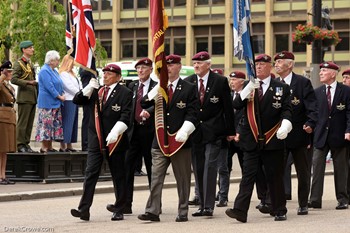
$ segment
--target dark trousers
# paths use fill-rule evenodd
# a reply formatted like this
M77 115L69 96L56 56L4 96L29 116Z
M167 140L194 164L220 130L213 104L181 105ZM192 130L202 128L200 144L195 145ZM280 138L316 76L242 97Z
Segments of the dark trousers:
M260 158L265 170L266 176L266 180L268 187L270 191L271 200L272 214L277 215L281 215L286 214L287 210L286 205L286 201L284 191L283 179L284 165L284 150L273 150L269 151L263 150L261 151L256 151L244 152L244 163L243 174L242 179L240 185L239 192L235 200L234 204L234 208L243 212L247 214L251 200L251 198L258 171L260 164Z
M90 105L83 105L83 116L82 120L81 135L81 145L82 151L87 151L88 149L88 128L87 126L89 125L90 115L91 110L89 109L91 108Z
M300 207L306 207L308 202L308 197L310 190L311 169L312 159L312 155L310 152L311 149L309 149L305 146L303 147L288 149L285 154L289 156L286 160L286 166L284 178L285 182L285 194L291 195L291 165L294 163L297 175L298 183L298 202Z
M83 193L79 205L78 209L84 211L89 210L92 204L95 190L96 184L98 180L101 168L104 158L100 151L90 151L89 149L87 160L87 165L85 173L85 178L83 186ZM108 162L112 177L115 192L116 200L115 206L117 211L117 213L121 213L125 206L126 200L125 170L124 165L125 161L125 152L115 152L108 158Z
M134 124L134 129L130 143L130 146L126 154L125 161L126 174L127 196L127 201L126 205L131 207L133 199L134 183L134 173L139 161L143 156L147 172L148 180L149 187L151 183L152 165L152 158L151 151L152 143L154 136L154 132L151 127L153 126L145 125L138 125Z
M197 182L199 193L200 200L201 204L200 209L207 209L209 208L214 209L215 203L216 188L217 170L217 165L218 157L220 153L222 140L217 140L217 141L205 144L193 144L193 151L195 159L195 166L194 166L197 178Z
M239 164L242 172L243 166L243 152L239 147L236 142L231 141L230 143L229 141L228 156L228 163L227 161L229 172L233 171L232 170L233 163L232 161L232 157L235 155L233 154L237 154L239 162Z
M349 198L347 192L348 172L349 168L348 159L349 159L348 152L348 147L331 148L327 145L324 147L319 149L317 148L314 149L312 164L312 171L313 171L311 191L310 198L310 202L318 203L322 205L322 201L324 181L325 170L326 162L326 157L329 151L331 151L333 161L334 173L334 177L335 189L336 197L339 203L343 203L345 204L349 202Z
M18 117L16 129L17 141L17 147L21 146L25 146L29 145L31 137L31 135L33 127L33 123L35 116L36 108L36 104L30 104L18 103L18 107L17 111L18 113Z

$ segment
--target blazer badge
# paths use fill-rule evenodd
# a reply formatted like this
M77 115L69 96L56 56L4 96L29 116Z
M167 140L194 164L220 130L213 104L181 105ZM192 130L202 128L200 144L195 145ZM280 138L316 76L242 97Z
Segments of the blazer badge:
M121 107L122 106L118 106L116 103L113 107L112 105L112 110L116 112L120 111Z
M214 95L211 99L210 97L210 102L214 103L214 104L219 102L219 98Z
M291 100L291 103L294 105L298 105L300 102L299 98L298 100L297 97L296 98L295 95L293 100Z
M281 103L277 101L274 103L272 103L272 106L277 109L281 108Z
M186 107L186 103L184 103L181 101L178 103L176 103L177 108L178 108L182 109Z
M344 106L341 102L340 104L336 106L337 110L341 110L340 111L345 109L345 104Z

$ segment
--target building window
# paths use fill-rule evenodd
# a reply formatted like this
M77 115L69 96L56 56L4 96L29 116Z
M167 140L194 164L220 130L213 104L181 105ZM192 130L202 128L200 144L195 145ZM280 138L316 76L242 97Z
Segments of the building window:
M148 8L148 2L150 1L146 0L123 0L122 10L123 9L135 9L133 10Z
M196 49L195 49L197 52L202 51L206 51L211 54L214 55L224 55L224 26L222 25L216 25L214 26L199 26L194 28L194 32L195 38Z
M148 55L148 29L126 29L120 31L121 47L121 58L124 59L128 59L137 60L138 58L147 57Z
M289 42L289 35L287 34L277 34L276 36L275 34L276 48L275 52L277 53L284 50L286 51L290 51L289 48L288 44Z
M225 5L225 0L197 0L196 3L196 5Z
M265 51L265 36L263 35L257 35L253 36L253 50L255 54L263 54Z
M126 9L133 9L134 7L134 0L123 0L123 7L121 8Z
M174 28L169 28L166 30L165 39L165 53L168 54L176 54L182 56L186 55L186 37L185 39L186 32L186 28L184 27L172 27Z
M112 4L113 0L102 0L101 3L101 10L112 10Z
M348 51L350 50L349 45L349 32L342 32L338 31L339 36L342 40L335 46L335 50L338 51Z
M91 0L91 4L93 12L94 11L98 11L98 4L99 0Z

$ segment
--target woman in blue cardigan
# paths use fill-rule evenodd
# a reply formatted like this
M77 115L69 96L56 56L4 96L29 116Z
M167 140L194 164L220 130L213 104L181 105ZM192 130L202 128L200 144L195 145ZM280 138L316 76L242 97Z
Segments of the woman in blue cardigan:
M38 76L39 82L38 109L38 118L36 132L36 141L40 141L42 144L40 151L41 153L52 152L58 151L52 148L52 141L63 141L63 136L62 121L61 106L65 98L63 90L63 84L58 73L56 69L60 62L60 56L57 51L51 50L46 53L45 63L41 69Z

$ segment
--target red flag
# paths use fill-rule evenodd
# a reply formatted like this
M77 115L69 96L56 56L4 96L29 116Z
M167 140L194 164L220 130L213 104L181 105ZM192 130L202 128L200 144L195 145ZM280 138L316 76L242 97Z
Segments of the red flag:
M69 0L69 4L67 4L68 9L67 12L66 37L66 44L69 51L74 58L76 64L87 70L92 71L96 71L94 54L96 42L95 38L93 18L92 15L92 9L90 0Z
M168 19L164 7L164 0L150 0L150 11L151 23L152 35L153 51L155 66L155 73L158 77L160 81L161 93L165 100L168 102L168 98L166 93L168 81L168 73L167 69L166 62L164 51L164 43L165 31L168 26Z

